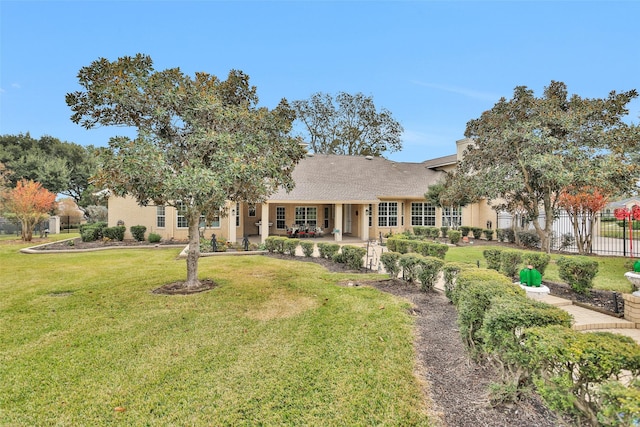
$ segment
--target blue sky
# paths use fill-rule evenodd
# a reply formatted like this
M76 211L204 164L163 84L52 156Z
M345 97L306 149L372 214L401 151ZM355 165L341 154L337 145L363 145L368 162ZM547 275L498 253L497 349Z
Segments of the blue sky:
M141 52L152 57L156 70L178 67L190 75L200 70L225 78L230 69L239 69L247 73L258 90L261 105L274 107L282 97L292 100L308 98L313 93L361 92L372 97L376 106L388 109L404 128L403 151L385 155L393 160L416 162L455 153L455 141L463 137L467 122L493 106L501 96L510 98L516 86L527 86L539 96L552 79L566 82L569 92L585 97L606 97L610 91L640 90L640 1L542 1L534 2L512 1L300 1L296 2L204 1L0 1L0 134L30 133L35 139L45 135L80 144L106 145L109 137L126 133L121 127L86 130L70 121L71 112L65 103L65 93L80 89L76 77L80 68L103 56L111 60ZM629 122L639 123L640 100L630 104Z

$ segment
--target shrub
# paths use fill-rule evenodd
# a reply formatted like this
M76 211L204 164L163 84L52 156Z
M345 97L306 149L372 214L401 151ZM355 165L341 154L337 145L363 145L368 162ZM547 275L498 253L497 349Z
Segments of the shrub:
M570 256L572 257L560 256L557 261L559 276L562 280L569 284L574 291L581 293L586 293L592 288L594 279L598 271L598 262L583 256Z
M428 237L432 238L433 239L437 239L440 235L440 229L439 229L436 227L428 227L427 232L428 230Z
M265 241L265 246L266 250L270 253L273 253L277 251L278 244L277 240L278 236L268 236Z
M420 262L423 257L421 255L412 253L410 254L402 254L399 260L399 265L402 267L403 279L407 281L411 282L417 279Z
M502 249L486 249L483 251L483 255L487 263L487 268L498 271L500 271Z
M486 240L491 241L493 240L494 232L494 230L492 229L484 229L483 231L484 237L485 235Z
M82 241L85 242L100 240L104 237L103 232L104 229L108 227L106 222L97 222L95 223L84 224L80 226L80 232Z
M419 268L418 273L418 278L421 283L421 290L425 291L429 291L433 289L436 281L442 268L444 264L444 261L438 258L432 257L422 257Z
M449 262L444 264L442 268L445 292L445 294L450 301L452 300L452 293L454 292L456 283L456 278L460 271L469 268L469 265L467 264L453 262Z
M460 300L460 296L466 292L466 288L473 283L492 283L496 282L508 285L514 284L511 280L502 274L493 270L476 268L468 268L466 269L462 269L458 274L456 280L456 285L450 299L454 305L458 305Z
M522 256L523 263L526 265L531 265L543 275L547 268L551 259L550 255L545 253L539 252L523 252Z
M538 234L534 231L525 230L521 230L516 233L517 234L517 238L520 244L521 245L527 248L540 248L540 238Z
M282 243L283 253L291 256L295 256L296 254L296 250L299 244L300 244L300 240L298 239L282 237L283 241Z
M463 293L456 289L456 294L458 294L458 323L460 330L461 336L466 345L475 352L476 347L482 348L482 337L477 334L482 326L485 313L490 307L492 298L505 295L520 295L524 297L525 293L519 286L512 283L505 283L502 281L492 281L486 282L474 281L465 286Z
M151 243L158 243L161 241L161 237L159 234L155 233L150 233L148 236L148 241Z
M528 355L527 366L535 374L534 381L538 392L545 401L550 409L583 418L583 424L598 425L598 415L606 416L605 411L610 414L617 413L619 408L622 417L628 416L623 412L637 405L637 401L629 406L621 402L613 402L614 408L608 406L611 402L607 396L610 391L605 387L604 398L600 397L602 385L608 385L611 378L617 378L625 371L633 372L636 377L640 366L640 347L631 337L605 332L581 332L565 327L553 325L545 327L535 327L526 330L521 343L523 353ZM607 405L603 409L598 406L603 403Z
M399 261L401 254L394 252L385 252L380 255L380 260L390 277L394 279L397 278L400 271Z
M600 425L615 426L635 426L640 425L640 380L637 379L626 386L617 381L609 381L601 385L599 389L600 403L600 407L597 416Z
M521 296L495 296L491 302L491 306L485 313L482 327L479 333L482 338L484 352L499 357L503 363L517 368L518 366L526 368L528 363L527 356L522 354L522 347L520 343L520 336L524 328L539 326L558 325L571 328L572 316L566 311L545 303Z
M512 250L506 250L501 253L501 272L507 276L512 279L517 276L520 266L522 262L521 252Z
M313 253L314 249L314 243L312 242L305 241L300 243L301 247L302 247L302 251L305 257L311 257Z
M482 235L482 228L478 227L471 227L471 231L473 235L474 239L480 239Z
M318 243L319 254L321 258L333 259L334 254L338 253L340 247L339 245L335 243L331 243L321 242L322 243Z
M449 248L446 244L437 243L433 243L428 247L429 251L427 255L442 259L444 259Z
M450 243L454 245L456 245L460 242L461 238L461 232L457 230L450 230L448 234Z
M467 237L469 234L471 230L471 227L467 226L461 226L460 229L461 233L463 237Z
M505 242L514 243L515 241L515 234L513 229L498 229L497 232L497 236L499 241L501 242Z
M361 247L346 245L342 247L343 262L348 265L350 269L358 270L363 267L363 258L366 254L366 249Z
M572 233L565 233L563 234L562 234L560 239L559 250L562 251L567 249L574 245L575 245L575 239Z
M404 235L396 235L393 237L388 239L387 246L389 250L394 252L398 252L402 254L410 252L410 240Z
M416 236L424 238L428 237L428 230L426 227L422 226L414 226L413 228L413 232Z
M442 234L442 238L447 238L448 230L449 232L449 227L447 226L441 226L440 229Z
M146 226L140 225L135 225L137 226L132 226L130 227L130 231L135 241L144 241L145 239Z
M102 234L103 232L103 237L116 241L123 241L126 228L125 226L117 226L113 227L107 227L103 229Z

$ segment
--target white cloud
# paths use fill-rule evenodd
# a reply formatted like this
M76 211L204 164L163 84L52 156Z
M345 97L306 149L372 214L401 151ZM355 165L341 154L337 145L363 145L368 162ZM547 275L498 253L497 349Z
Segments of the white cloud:
M478 91L471 89L455 86L444 85L429 83L418 81L411 82L417 85L434 89L447 92L458 94L469 98L478 99L486 101L497 101L501 96L491 93Z
M12 83L11 86L12 88L17 89L21 89L21 85L18 83Z

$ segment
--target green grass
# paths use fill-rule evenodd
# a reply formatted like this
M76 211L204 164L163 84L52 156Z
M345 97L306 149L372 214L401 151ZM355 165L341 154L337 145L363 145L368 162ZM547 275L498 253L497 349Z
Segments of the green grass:
M629 258L595 256L591 258L598 260L599 270L594 280L594 289L610 290L625 293L629 293L633 290L631 285L624 276L625 272L629 271L631 267ZM481 267L486 268L487 265L483 255L483 251L491 246L483 245L474 246L471 245L463 247L450 247L444 260L449 261L461 262L476 265L479 260ZM560 255L551 254L551 262L546 271L543 280L547 280L552 282L563 283L559 276L556 261Z
M11 426L36 425L355 425L430 425L421 385L414 375L413 321L407 313L407 303L367 287L351 288L334 285L349 276L330 273L316 265L257 256L203 258L200 262L200 278L211 277L220 285L211 291L189 296L160 296L149 292L160 285L185 278L185 263L176 259L179 249L113 251L72 254L27 255L16 252L27 244L0 239L0 424Z

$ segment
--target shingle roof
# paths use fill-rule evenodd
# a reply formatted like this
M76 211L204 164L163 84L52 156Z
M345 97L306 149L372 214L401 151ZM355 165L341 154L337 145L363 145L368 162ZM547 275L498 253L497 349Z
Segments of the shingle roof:
M437 169L438 167L454 165L457 163L457 157L456 153L451 155L445 156L425 161L423 164L428 168Z
M297 186L288 194L282 189L268 199L270 203L281 201L285 202L296 201L317 202L374 203L381 199L406 198L422 199L429 186L439 181L445 173L428 168L424 163L415 163L395 162L379 157L349 156L342 155L321 155L317 154L303 158L291 174Z

